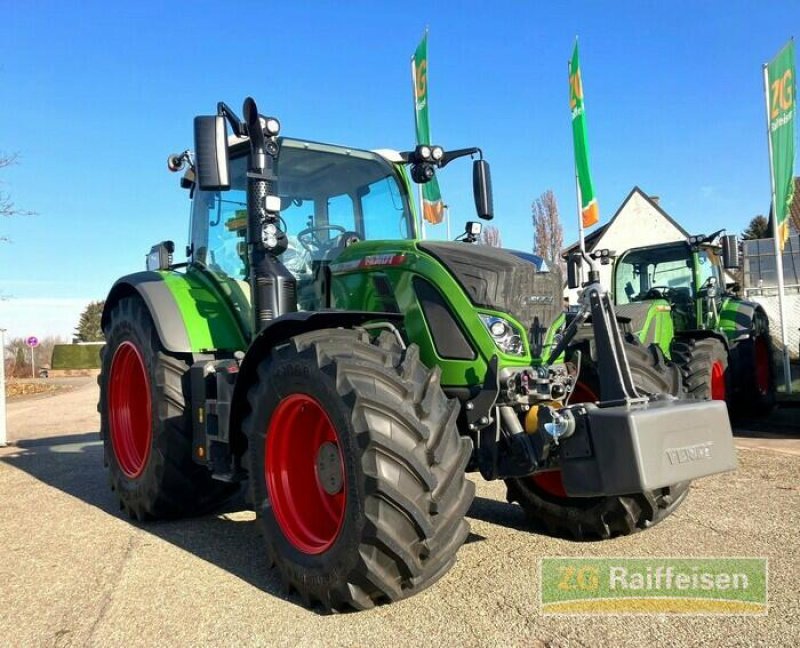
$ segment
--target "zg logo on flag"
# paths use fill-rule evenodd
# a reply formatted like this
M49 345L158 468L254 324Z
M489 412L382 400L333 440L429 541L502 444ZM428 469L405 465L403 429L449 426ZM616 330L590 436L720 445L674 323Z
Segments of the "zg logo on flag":
M583 91L580 70L578 69L571 74L569 79L570 91L570 110L571 108L573 118L579 115L583 110Z
M777 118L781 112L787 112L793 107L793 78L792 69L787 69L781 78L775 80L771 85L770 119L773 120Z
M417 62L415 70L416 94L416 109L421 110L425 107L427 92L427 61L425 60Z

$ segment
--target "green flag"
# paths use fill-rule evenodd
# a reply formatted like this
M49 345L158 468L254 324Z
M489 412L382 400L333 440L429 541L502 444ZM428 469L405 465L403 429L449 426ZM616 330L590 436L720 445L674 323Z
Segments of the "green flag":
M572 117L575 163L580 194L581 220L583 228L592 226L599 221L599 210L589 170L587 132L583 93L578 54L578 45L576 41L569 68L570 108Z
M767 66L767 77L769 137L771 145L775 203L774 209L777 234L781 251L789 235L789 224L788 215L793 198L794 182L794 125L796 85L794 42L792 39Z
M414 90L416 136L417 144L431 144L428 108L427 67L427 30L415 52L412 63L412 71ZM437 178L433 179L422 185L422 206L424 219L430 223L437 224L442 222L444 213L443 204Z

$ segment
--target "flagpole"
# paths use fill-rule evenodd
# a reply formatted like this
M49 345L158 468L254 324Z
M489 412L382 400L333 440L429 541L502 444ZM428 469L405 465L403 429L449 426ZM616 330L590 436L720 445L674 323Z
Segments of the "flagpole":
M784 383L787 395L792 393L791 373L789 352L787 344L787 329L784 296L784 278L781 248L779 240L780 234L777 219L776 193L772 142L770 128L770 112L768 67L766 63L762 66L766 109L767 135L770 175L773 238L778 285L778 295L781 336L781 345L784 374Z
M583 224L582 209L582 200L577 162L575 155L574 146L573 149L574 165L578 223L579 227L579 248L583 256L586 251L585 244L585 236ZM584 275L583 268L583 263L581 263L579 267L580 268L581 282L582 284ZM568 59L568 79L571 71L571 63Z
M418 200L419 236L422 240L426 239L422 185L417 183L418 195ZM417 85L415 59L413 55L411 59L412 85L412 99L415 124L415 131L417 126ZM415 132L415 141L417 136Z
M579 179L576 165L575 179L576 185L577 206L579 230L579 248L582 254L585 255L585 242L583 222L581 206L582 202ZM583 262L579 266L579 270L581 281L583 284L584 274Z
M424 212L423 191L422 186L423 185L419 184L417 185L418 191L419 210L420 216L420 234L422 240L426 240L426 232Z
M579 178L577 171L577 167L576 165L575 180L576 188L577 210L579 229L579 248L583 254L585 252L585 240L583 223L582 212L582 201Z

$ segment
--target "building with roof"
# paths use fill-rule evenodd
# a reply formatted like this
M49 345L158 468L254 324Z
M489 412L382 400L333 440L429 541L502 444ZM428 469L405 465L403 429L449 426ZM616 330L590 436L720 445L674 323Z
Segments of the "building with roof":
M618 254L630 248L669 242L686 239L690 234L661 207L657 196L648 195L636 185L624 200L611 219L603 225L596 228L585 235L586 252L607 249ZM600 265L601 284L609 289L612 284L612 264ZM571 304L577 303L578 291L566 289L565 294ZM575 242L564 250L564 256L577 250L580 243Z

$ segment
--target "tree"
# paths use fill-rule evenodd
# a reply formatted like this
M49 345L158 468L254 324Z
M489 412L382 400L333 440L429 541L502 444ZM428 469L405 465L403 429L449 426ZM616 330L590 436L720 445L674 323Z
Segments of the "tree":
M33 212L17 208L7 193L0 191L0 216L7 217L18 215L33 215ZM7 167L16 163L17 159L17 154L0 154L0 169ZM0 241L8 241L7 237L0 234Z
M101 300L89 303L84 310L81 315L73 337L75 342L100 342L105 341L101 327L101 318L105 302Z
M742 240L751 240L767 238L772 238L771 222L763 215L756 215L750 222L742 234Z
M533 244L533 252L546 260L550 265L559 267L564 272L565 264L561 257L561 251L563 247L563 230L560 220L556 197L551 189L549 189L532 202L531 209L534 235Z
M479 242L480 244L497 248L502 248L502 238L499 229L493 226L488 226L482 230Z

